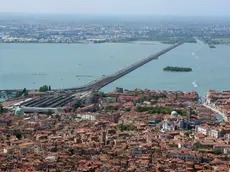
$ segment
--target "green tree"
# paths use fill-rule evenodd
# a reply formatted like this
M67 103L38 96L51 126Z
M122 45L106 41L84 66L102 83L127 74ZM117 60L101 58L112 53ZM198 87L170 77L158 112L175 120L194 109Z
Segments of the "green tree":
M26 88L24 88L22 92L22 95L26 96L27 94L28 96L28 92Z
M138 127L131 125L125 125L121 124L116 127L122 131L126 131L126 130L130 131L138 129L136 128Z
M161 130L159 128L156 128L152 129L152 132L159 132Z
M16 95L16 97L21 97L21 92L17 92Z
M144 102L146 99L147 98L143 95L141 95L140 98L140 102Z
M75 103L75 107L76 109L82 106L81 102L79 101Z
M106 97L107 95L103 92L94 92L93 95L93 97ZM109 97L109 96L108 95L108 97Z
M15 136L20 140L22 137L21 133L16 133Z
M193 133L189 131L188 131L183 134L188 137L191 136L189 135Z
M221 150L213 150L213 154L217 155L221 155L222 154Z
M26 93L27 91L25 87L22 92L22 93Z
M47 92L49 89L50 88L46 85L43 86L39 88L39 92Z
M105 111L113 111L118 110L118 108L114 106L107 106L106 108L105 106Z
M4 110L2 104L0 104L0 112L1 114Z
M130 112L131 110L130 106L129 108L128 106L125 110L127 111L125 112Z
M135 110L138 112L147 112L151 114L157 113L158 114L169 114L173 111L176 110L180 115L185 116L186 116L186 110L182 109L184 110L176 109L174 109L170 107L149 107L145 106L147 107L137 106Z
M16 97L19 97L28 95L28 92L26 88L25 88L21 91L16 93Z

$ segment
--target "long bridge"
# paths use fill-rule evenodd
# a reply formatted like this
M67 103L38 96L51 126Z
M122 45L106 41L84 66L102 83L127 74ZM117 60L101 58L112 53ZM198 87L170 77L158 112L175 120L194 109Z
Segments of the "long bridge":
M121 70L120 70L113 74L102 77L91 82L87 84L80 86L81 87L67 88L66 88L62 90L69 91L73 91L77 93L93 91L97 91L109 84L122 77L142 66L151 61L157 59L162 55L174 49L184 43L178 43L169 47L147 57ZM14 90L0 90L0 91L4 91L9 92L7 91L12 91ZM20 90L15 89L14 91L20 91Z
M106 76L93 81L87 84L80 87L72 88L67 88L63 90L70 90L78 92L97 91L109 84L122 77L142 66L147 63L153 60L157 59L162 55L181 45L182 43L177 43L167 48L162 50L159 52L149 56L123 69L111 75Z
M121 70L120 70L113 74L100 78L80 87L72 88L67 88L63 90L68 91L72 91L75 93L70 93L67 95L49 96L37 99L33 99L26 101L21 102L19 103L23 108L25 112L31 112L44 113L55 112L56 108L65 105L74 100L81 100L90 95L93 91L97 91L104 87L105 86L126 75L134 70L155 59L177 47L181 45L183 43L178 43L160 51L160 52L156 53L133 64ZM4 90L7 91L11 91L9 90Z

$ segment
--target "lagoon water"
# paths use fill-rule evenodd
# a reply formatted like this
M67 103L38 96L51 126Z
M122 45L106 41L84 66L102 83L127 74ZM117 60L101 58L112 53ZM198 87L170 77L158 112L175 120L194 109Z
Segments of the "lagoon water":
M21 88L36 89L43 85L50 85L54 88L58 88L80 86L104 75L111 74L137 61L163 49L171 45L162 44L155 42L135 42L131 43L116 43L94 44L0 44L0 89L19 89ZM223 45L216 46L216 49L211 49L206 45L199 43L195 44L185 44L163 55L157 60L152 61L102 89L104 91L112 91L116 87L121 87L129 89L141 88L142 89L179 90L189 91L194 90L203 95L210 89L216 89L221 90L226 89L230 89L230 47ZM193 67L193 72L187 73L165 72L162 69L168 65L171 66ZM194 81L197 83L198 87L192 86ZM81 77L81 75L87 75L87 77Z

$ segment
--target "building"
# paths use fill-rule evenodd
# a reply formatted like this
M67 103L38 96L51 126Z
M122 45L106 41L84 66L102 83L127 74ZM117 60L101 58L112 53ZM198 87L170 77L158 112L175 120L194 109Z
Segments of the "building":
M167 118L163 123L162 126L162 130L160 130L164 132L165 131L175 131L176 130L176 126L174 122L173 121L169 121Z
M2 101L4 101L8 100L9 96L8 98L7 92L3 91L1 91L0 94L0 102L2 98Z
M219 130L214 128L215 129L210 129L208 135L214 138L218 139L221 135L221 134Z
M116 90L115 91L119 93L123 93L123 91L124 93L123 88L116 87Z
M202 134L207 135L208 135L208 130L209 130L208 126L196 126L196 127L195 131Z
M218 138L222 137L228 132L229 132L228 130L220 128L214 128L207 126L206 126L199 125L195 127L195 131L199 133L203 134L207 136L211 136L210 137L218 139Z
M196 155L195 153L183 151L176 151L176 152L171 154L171 155L173 158L177 158L181 159L185 161L189 161L200 162L201 160L201 156Z
M190 120L191 120L192 108L189 106L188 105L187 112L187 120L188 124L189 124ZM188 126L187 124L187 130L189 126L189 125Z
M224 150L227 151L224 149L230 149L230 145L224 144L217 144L213 146L213 149L216 150L221 150L219 151L224 152Z

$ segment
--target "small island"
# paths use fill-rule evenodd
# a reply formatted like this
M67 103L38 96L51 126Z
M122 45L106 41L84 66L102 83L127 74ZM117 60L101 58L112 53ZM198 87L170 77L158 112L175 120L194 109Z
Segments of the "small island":
M192 70L192 68L184 67L176 67L168 66L163 69L165 71L178 72L191 72Z

